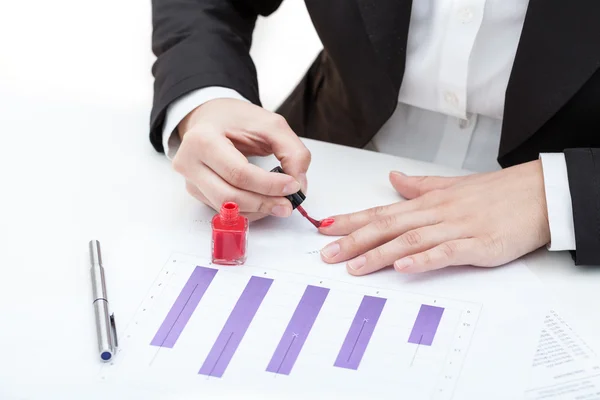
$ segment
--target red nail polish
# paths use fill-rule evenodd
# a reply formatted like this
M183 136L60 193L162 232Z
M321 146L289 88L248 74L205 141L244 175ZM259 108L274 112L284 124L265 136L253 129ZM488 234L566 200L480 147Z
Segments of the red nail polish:
M320 224L320 227L326 227L330 226L334 223L334 219L332 218L327 218L323 220L322 220Z
M246 260L246 255L248 240L248 232L249 226L247 218L239 214L239 208L237 204L233 202L227 202L222 205L219 213L212 218L212 262L216 264L231 265L242 265Z
M296 193L290 195L284 196L292 203L292 208L299 211L302 216L303 216L312 224L317 228L330 226L334 221L330 218L323 220L317 220L309 216L308 214L301 205L306 198L306 197L301 190ZM271 172L284 173L283 169L278 166L269 171Z

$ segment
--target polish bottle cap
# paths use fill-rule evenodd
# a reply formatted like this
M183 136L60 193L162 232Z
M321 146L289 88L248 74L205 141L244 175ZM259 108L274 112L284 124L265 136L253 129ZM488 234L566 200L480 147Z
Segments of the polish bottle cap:
M300 190L299 191L293 194L285 196L291 202L293 209L296 209L304 201L306 197L304 193ZM269 172L273 172L284 173L283 169L278 166L274 168Z

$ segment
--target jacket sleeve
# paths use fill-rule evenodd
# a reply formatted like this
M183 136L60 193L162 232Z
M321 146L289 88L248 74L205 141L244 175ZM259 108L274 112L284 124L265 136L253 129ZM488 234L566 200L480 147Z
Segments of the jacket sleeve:
M578 148L574 149L568 149L564 151L567 168L572 203L576 246L576 250L572 252L573 259L577 265L600 265L600 148Z
M255 66L250 56L253 32L258 16L267 16L277 10L283 0L152 0L152 51L157 58L152 67L154 82L153 103L150 118L150 140L156 151L163 152L162 131L168 106L181 96L197 89L212 86L220 86L233 89L255 104L260 105L259 92Z

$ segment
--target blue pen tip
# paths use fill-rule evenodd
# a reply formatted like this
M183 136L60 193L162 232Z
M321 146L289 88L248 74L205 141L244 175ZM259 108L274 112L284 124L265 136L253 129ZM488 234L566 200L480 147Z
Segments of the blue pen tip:
M102 353L101 354L101 358L105 361L109 361L112 356L110 352L106 352L106 351Z

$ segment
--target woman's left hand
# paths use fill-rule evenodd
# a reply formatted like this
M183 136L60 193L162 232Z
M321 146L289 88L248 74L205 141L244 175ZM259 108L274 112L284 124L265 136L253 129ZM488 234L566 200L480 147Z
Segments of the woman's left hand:
M537 160L495 172L477 174L461 177L410 177L397 172L390 173L391 184L407 200L354 213L334 216L334 222L330 227L320 228L320 232L327 235L344 236L321 249L321 258L328 263L337 263L347 261L347 271L354 275L365 275L392 265L398 272L413 273L428 271L456 265L470 265L482 267L492 267L507 263L541 247L550 241L550 234L541 161Z

